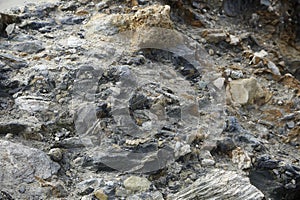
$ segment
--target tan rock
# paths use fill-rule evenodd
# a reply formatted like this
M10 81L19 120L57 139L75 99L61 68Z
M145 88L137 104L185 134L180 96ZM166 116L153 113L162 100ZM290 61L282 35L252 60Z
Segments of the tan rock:
M144 178L145 177L132 176L128 178L124 181L124 183L125 189L129 190L133 192L138 191L145 191L149 190L151 183L148 179Z
M258 103L259 104L263 104L267 101L267 97L269 96L267 91L263 90L257 81L254 77L252 77L248 79L244 79L234 80L229 83L226 89L227 96L233 102L237 103L241 105Z
M103 192L104 191L100 189L100 190L95 191L94 193L95 197L99 200L108 200L108 196Z

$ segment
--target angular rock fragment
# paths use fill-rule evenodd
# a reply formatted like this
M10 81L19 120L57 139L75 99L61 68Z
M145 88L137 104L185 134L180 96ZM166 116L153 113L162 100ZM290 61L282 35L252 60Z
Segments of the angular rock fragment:
M131 176L124 181L124 185L126 189L134 192L137 191L145 191L149 190L151 183L148 179L141 177L135 176Z
M0 36L3 37L7 37L7 34L6 29L9 24L18 23L22 22L21 21L19 17L14 15L10 15L2 13L0 13Z
M14 69L19 69L27 66L28 65L26 61L18 57L11 55L12 54L7 54L1 53L0 56L1 61L2 61L7 65L13 68Z
M45 48L40 41L28 41L20 43L14 45L12 48L12 49L16 51L30 53L28 54L38 53L44 50Z
M191 185L175 194L174 195L170 195L170 199L178 200L209 199L217 199L240 200L248 200L257 199L255 200L264 199L264 194L255 187L251 185L249 179L240 175L233 171L226 171L219 169L213 169L204 174Z
M0 174L1 180L0 185L1 189L5 187L5 191L13 195L14 198L21 199L27 198L27 195L31 195L35 196L39 199L45 199L46 194L44 192L48 189L41 188L36 184L35 179L44 180L50 178L57 173L60 168L59 164L52 161L50 159L45 153L40 150L28 147L21 144L13 143L8 141L0 140L1 151L0 152ZM25 194L20 193L16 192L16 186L21 185L26 185L26 189ZM19 196L24 195L26 196Z
M242 105L259 103L257 104L264 104L268 99L268 93L262 89L260 85L254 77L252 77L248 79L244 79L234 80L230 82L226 90L228 97L234 102Z

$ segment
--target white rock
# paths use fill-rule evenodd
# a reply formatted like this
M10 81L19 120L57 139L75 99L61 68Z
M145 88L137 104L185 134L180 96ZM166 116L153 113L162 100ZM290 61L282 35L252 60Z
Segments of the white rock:
M279 68L272 62L270 61L269 60L267 65L270 70L276 75L282 76L281 75Z
M239 44L240 40L240 38L236 36L232 35L230 35L230 43L231 45L235 45Z
M226 78L221 77L219 78L214 81L213 82L213 83L217 88L221 90L224 85L225 79Z
M248 177L242 176L233 171L227 171L219 169L213 169L208 171L197 179L193 184L172 195L169 195L167 199L178 200L183 200L206 199L216 199L239 200L260 200L264 198L264 194L251 184Z

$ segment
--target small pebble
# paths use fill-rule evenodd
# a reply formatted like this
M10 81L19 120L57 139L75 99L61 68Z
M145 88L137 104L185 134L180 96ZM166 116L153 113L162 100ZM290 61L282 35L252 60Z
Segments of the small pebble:
M287 122L287 126L289 129L293 129L295 126L295 122L293 121L289 121L291 122Z

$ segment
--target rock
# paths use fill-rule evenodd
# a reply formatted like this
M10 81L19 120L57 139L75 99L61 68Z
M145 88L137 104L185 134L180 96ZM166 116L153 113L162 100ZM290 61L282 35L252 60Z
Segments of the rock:
M235 80L231 81L227 87L226 90L228 97L230 97L233 102L243 105L250 104L256 104L256 103L260 104L264 104L267 100L267 95L266 91L263 90L257 81L254 77L252 77L248 79L243 79Z
M4 122L0 122L0 134L5 134L10 133L15 134L19 134L26 130L27 126L27 125L21 122L15 121L16 122L10 121L11 122L6 122L2 121Z
M55 148L51 149L48 153L48 154L52 160L57 162L61 160L62 160L63 154L62 156L62 152L60 148Z
M235 145L233 140L229 137L225 138L221 140L218 140L217 143L217 147L216 151L222 153L228 154L229 153L234 149L236 148L236 145Z
M33 20L35 21L27 20L29 21L24 21L20 26L20 28L26 29L30 29L37 30L47 27L52 27L56 24L54 20L50 20L46 21L40 20L39 21Z
M18 194L15 191L15 186L23 183L27 184L28 191L32 194L40 195L40 198L44 198L43 196L43 192L39 191L37 185L34 184L36 178L43 180L51 178L55 173L56 175L60 167L58 164L50 160L50 158L43 152L37 149L31 148L23 145L2 140L0 140L0 144L2 149L0 153L0 158L1 162L0 166L1 186L2 188L6 188L6 190L15 193L14 197L18 198ZM36 192L32 192L33 189Z
M124 181L124 185L125 189L130 190L132 192L146 191L149 190L151 183L152 182L148 181L149 180L143 177L133 176L131 176Z
M239 15L246 14L247 12L251 12L251 11L256 9L259 4L260 1L246 0L224 0L223 3L223 9L226 15L230 16L231 17L235 17Z
M215 80L214 79L213 84L220 90L223 88L225 80L225 78L219 78Z
M212 159L204 159L202 160L201 161L201 165L204 167L210 166L214 166L215 165L215 161Z
M269 60L267 65L269 69L273 72L273 74L280 76L281 76L281 74L278 68L273 62L270 61Z
M19 69L24 67L28 67L26 66L28 65L26 61L20 58L14 56L10 54L6 54L0 53L0 57L3 62L7 65L13 68L14 69Z
M74 36L70 36L67 40L67 42L66 42L68 47L71 48L76 48L80 47L86 43L87 42L83 39L78 38Z
M115 34L119 31L127 31L139 29L142 29L146 27L155 27L168 28L172 28L173 24L170 18L170 6L166 5L165 6L159 5L152 5L143 8L139 8L134 14L116 14L108 15L100 14L93 16L89 22L86 25L87 28L94 33L101 32L107 35L111 35Z
M20 43L13 45L12 49L16 51L29 53L30 54L38 53L44 50L45 49L41 42L39 41L30 41L26 42Z
M177 141L175 145L174 152L175 150L175 158L178 158L187 154L191 152L190 146L189 144L185 144L181 142Z
M287 122L287 124L286 124L289 129L293 129L295 126L295 122L293 121L289 121L291 122Z
M262 50L258 52L254 52L252 56L252 60L251 58L250 64L252 64L256 65L261 61L263 61L268 54L265 50Z
M219 29L213 30L208 30L210 29L206 30L205 29L202 33L202 36L208 41L206 42L214 43L218 43L222 41L225 41L227 37L227 34L222 30L217 30Z
M299 167L294 166L291 164L285 163L281 161L273 159L267 155L262 155L255 163L255 167L251 169L249 175L251 183L261 190L261 191L265 193L266 198L275 199L297 199L300 193L299 192L300 185L299 178L300 171Z
M50 100L46 99L42 98L44 97L28 96L21 96L15 99L15 101L16 105L19 106L20 109L32 112L43 111L47 110L49 108Z
M0 13L0 36L3 37L7 37L7 34L6 29L9 24L18 23L22 22L21 21L19 17L14 15L4 14L5 13Z
M240 38L236 36L232 35L229 36L230 40L230 44L233 45L238 45L240 42Z
M264 199L264 194L251 184L248 178L240 175L233 171L226 171L219 169L213 169L202 174L200 178L198 179L191 185L172 195L167 196L170 199L178 200L183 199L187 200L198 199L230 199L241 200L260 199ZM212 188L214 189L207 189Z
M238 164L238 168L241 169L249 169L251 166L251 159L248 154L239 147L237 148L236 149L232 151L232 162Z
M87 17L79 16L65 16L58 18L58 21L62 24L69 25L73 25L82 23L86 18Z
M95 191L94 193L95 197L99 200L108 200L108 196L103 192L104 191L100 189L100 190Z

